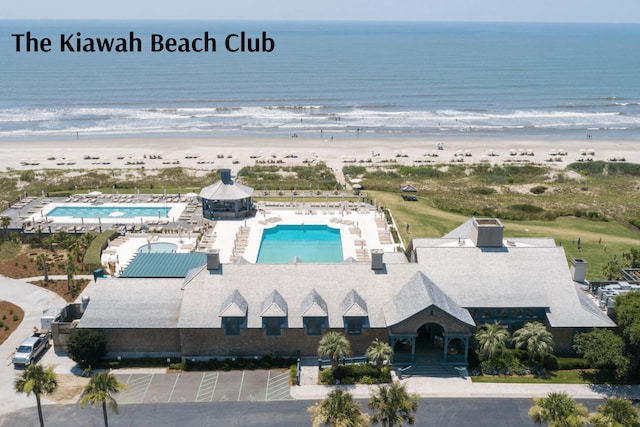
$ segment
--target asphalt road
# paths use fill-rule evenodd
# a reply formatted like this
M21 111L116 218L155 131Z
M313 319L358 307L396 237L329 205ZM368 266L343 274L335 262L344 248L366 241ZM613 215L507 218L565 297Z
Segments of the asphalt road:
M128 426L142 427L146 426L161 427L240 426L244 427L261 426L298 427L311 425L310 418L306 410L315 401L303 401L291 400L274 402L235 402L142 404L120 405L120 414L109 413L109 425L113 427ZM456 427L518 427L537 426L530 420L527 413L532 403L530 399L421 399L416 416L418 426ZM76 405L48 405L43 407L45 423L47 427L103 427L102 411L100 407L94 409L89 406L81 409ZM34 398L34 406L17 411L0 418L0 427L38 426L38 421ZM603 401L597 400L579 400L592 411ZM367 400L361 400L362 407L366 408Z

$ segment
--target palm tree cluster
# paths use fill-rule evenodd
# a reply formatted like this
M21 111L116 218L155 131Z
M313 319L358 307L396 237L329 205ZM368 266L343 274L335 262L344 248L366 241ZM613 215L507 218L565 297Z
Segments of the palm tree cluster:
M418 407L419 395L408 393L404 384L395 383L389 386L381 386L373 394L368 403L368 407L374 414L370 416L362 411L361 405L354 401L350 393L337 389L330 393L327 398L309 407L308 411L311 415L312 425L316 427L327 425L333 427L364 427L379 423L384 427L400 426L405 422L412 426L416 422L415 413Z
M343 334L336 332L328 332L320 340L318 348L318 357L327 357L331 360L332 370L335 373L338 367L340 359L346 358L351 356L351 346L349 341ZM383 367L384 363L390 363L393 354L393 350L390 345L376 338L365 352L365 357L375 364L379 369Z
M543 324L539 322L531 322L527 323L521 328L513 333L511 337L507 329L497 321L493 323L481 325L475 335L479 357L484 361L489 360L495 360L502 356L510 343L517 349L522 349L527 351L528 359L530 363L542 362L547 355L553 353L553 339L551 334Z
M14 380L14 388L17 393L25 393L29 396L35 394L40 427L44 427L44 419L41 404L41 396L47 394L51 394L57 389L58 383L57 375L55 374L53 366L42 367L42 365L32 364L19 376ZM127 386L119 382L113 375L108 372L101 372L94 375L91 380L85 388L83 396L79 401L81 408L88 403L95 407L98 404L102 404L104 425L108 427L107 406L115 413L118 414L118 406L113 394L125 390Z
M536 424L546 424L550 427L582 427L588 423L596 427L640 427L640 412L632 405L630 401L622 398L611 398L606 400L604 404L598 407L595 413L589 414L587 408L583 405L578 403L565 392L553 392L542 398L534 399L534 404L529 411L529 415Z

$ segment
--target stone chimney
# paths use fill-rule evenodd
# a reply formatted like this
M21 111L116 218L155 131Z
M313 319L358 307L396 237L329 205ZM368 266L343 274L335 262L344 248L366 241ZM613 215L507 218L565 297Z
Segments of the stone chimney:
M207 264L207 269L210 270L219 270L220 268L220 253L219 249L210 249L206 252Z
M586 270L588 264L587 260L576 258L571 259L571 264L570 268L572 280L578 282L585 282Z
M384 269L385 265L384 264L383 257L384 251L381 249L372 249L370 253L371 253L371 269L375 271L385 270Z
M224 184L232 184L233 182L231 178L231 170L229 169L221 169L220 172L221 180L223 183Z
M497 218L473 218L472 223L471 238L476 247L503 247L503 225Z

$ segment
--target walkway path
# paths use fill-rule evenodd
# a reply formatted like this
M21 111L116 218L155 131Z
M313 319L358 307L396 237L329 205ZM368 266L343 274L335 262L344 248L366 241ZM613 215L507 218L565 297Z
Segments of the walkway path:
M0 347L0 399L3 403L0 407L0 415L34 405L35 401L34 397L15 393L12 384L17 372L10 361L16 347L20 345L24 339L32 334L34 327L40 328L40 318L45 310L52 308L63 308L66 304L63 298L51 291L27 283L23 280L16 280L0 275L0 300L8 301L24 309L24 318L20 325ZM52 348L48 352L53 353Z

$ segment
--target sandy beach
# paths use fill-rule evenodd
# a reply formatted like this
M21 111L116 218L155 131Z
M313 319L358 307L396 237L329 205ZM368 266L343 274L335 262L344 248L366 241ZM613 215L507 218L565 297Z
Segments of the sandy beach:
M512 141L483 139L433 140L404 139L400 137L387 139L371 138L360 135L328 139L300 137L283 138L271 137L219 137L121 137L54 140L0 141L0 171L52 168L60 169L139 168L153 169L178 166L207 170L230 167L234 173L244 166L263 164L301 165L323 161L336 170L341 170L344 164L373 165L397 164L410 165L445 164L449 163L468 164L482 162L494 164L543 164L559 168L576 161L625 161L640 164L639 141L615 140L598 141L594 139L574 140L520 140Z

